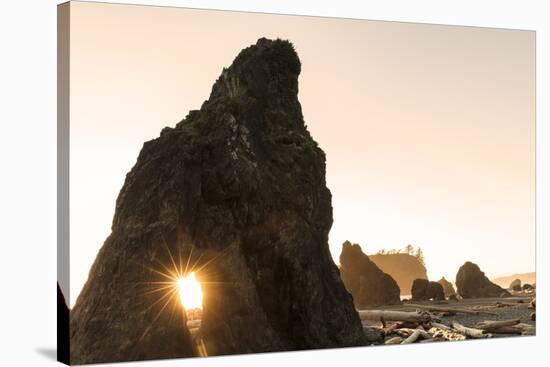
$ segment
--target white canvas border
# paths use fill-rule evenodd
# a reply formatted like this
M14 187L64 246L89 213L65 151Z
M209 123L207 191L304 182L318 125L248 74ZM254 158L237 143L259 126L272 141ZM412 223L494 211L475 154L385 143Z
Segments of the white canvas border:
M56 245L55 227L56 199L56 102L56 1L39 0L20 2L6 2L1 5L2 20L0 30L5 38L1 69L7 74L2 83L2 100L6 102L1 117L4 140L0 148L3 169L1 222L5 228L1 272L5 283L4 294L9 296L9 301L2 304L2 314L7 315L0 340L3 352L0 359L2 365L53 365L55 352L55 301L54 296ZM359 1L287 1L265 0L261 2L249 0L129 1L119 0L126 3L322 16L535 30L537 34L537 272L538 304L547 309L548 273L544 266L549 260L544 245L550 240L550 227L548 219L548 174L549 148L548 107L543 103L550 87L549 72L550 26L545 15L549 13L542 1L486 1L389 0L375 4ZM536 337L396 347L360 348L223 357L131 363L123 365L172 366L270 366L312 364L323 366L350 364L404 364L414 366L429 363L444 363L448 366L479 365L484 364L510 366L542 359L547 353L544 347L550 340L547 314L539 313Z

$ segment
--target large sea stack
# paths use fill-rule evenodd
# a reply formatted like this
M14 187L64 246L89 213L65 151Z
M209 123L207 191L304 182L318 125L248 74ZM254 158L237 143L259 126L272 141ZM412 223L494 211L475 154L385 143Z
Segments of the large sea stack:
M428 279L427 274L427 269L417 257L406 253L389 253L380 254L369 255L369 259L375 263L382 271L390 275L397 283L401 291L401 295L410 295L413 282L416 279Z
M353 295L354 303L357 308L363 308L384 305L400 304L400 290L395 280L389 275L380 270L376 264L369 259L358 244L352 244L348 241L344 241L340 258L340 270L342 279L349 292Z
M467 262L461 266L456 275L456 281L457 293L464 298L492 297L509 296L509 292L497 285L491 282L480 269L479 266L471 262Z
M173 128L165 127L158 138L145 143L118 196L111 233L99 252L71 315L71 350L73 364L194 356L195 352L178 297L165 297L169 291L153 285L157 282L173 282L170 272L193 269L202 285L204 296L200 334L209 355L352 346L365 344L361 322L329 252L328 235L332 222L331 194L325 183L325 156L306 128L297 96L301 64L291 42L261 38L255 44L241 51L229 68L224 70L213 86L209 99Z
M449 297L457 295L456 294L456 292L452 283L448 281L445 277L443 277L437 282L442 286L444 293L445 297Z

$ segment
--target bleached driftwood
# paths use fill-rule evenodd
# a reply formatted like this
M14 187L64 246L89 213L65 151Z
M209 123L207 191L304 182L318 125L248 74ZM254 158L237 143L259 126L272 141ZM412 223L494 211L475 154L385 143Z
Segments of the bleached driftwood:
M456 340L465 340L466 336L455 331L449 328L450 329L443 329L436 327L432 327L432 328L428 330L428 332L432 337L433 338L437 340L441 339L453 341Z
M453 330L450 327L444 324L439 323L435 322L431 322L431 326L437 328L444 330Z
M404 328L400 328L395 330L395 334L396 334L404 339L408 338L416 329Z
M508 302L498 301L495 303L497 307L501 308L504 307L514 307L522 305L521 303L513 302Z
M420 336L424 339L431 339L431 335L430 335L425 331L422 329L415 329L411 335L401 342L401 344L407 344L414 343Z
M434 312L443 312L458 313L478 315L482 314L495 315L497 314L491 312L485 311L475 310L471 310L459 308L447 307L443 307L428 305L412 304L408 304L403 306L418 308L416 309L422 309Z
M384 328L384 331L386 335L390 335L395 329L399 327L399 325L398 323L394 323Z
M387 340L386 340L384 344L386 345L401 344L403 340L403 338L399 336L396 336L391 338Z
M522 329L522 335L536 335L536 327L532 325L524 323L520 323L520 324L514 326L521 329Z
M453 321L452 324L452 328L458 332L468 337L475 338L488 338L492 337L492 334L486 332L480 329L470 328L471 327L466 327L455 321Z
M509 320L502 320L496 321L488 320L480 322L476 324L476 328L481 329L486 331L490 331L505 327L516 325L520 323L520 319L513 319Z
M427 323L432 320L432 316L427 312L410 312L404 311L382 310L359 310L358 313L361 320L379 320L382 318L387 321L389 320L394 321L405 321L423 323Z

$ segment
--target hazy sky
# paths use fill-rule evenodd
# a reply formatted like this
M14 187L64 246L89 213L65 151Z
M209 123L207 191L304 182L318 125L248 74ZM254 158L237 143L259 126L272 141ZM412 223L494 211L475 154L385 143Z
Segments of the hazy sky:
M71 3L71 234L71 305L75 302L97 252L110 232L116 197L144 142L157 137L164 126L172 126L193 109L199 109L224 66L229 66L239 51L262 37L288 39L293 42L302 62L299 96L308 128L327 155L327 183L333 195L334 222L330 235L330 248L336 263L344 240L360 243L367 254L383 248L403 248L408 242L423 249L430 279L438 280L442 275L454 281L458 267L468 260L478 263L489 277L535 270L535 32L526 31L260 14L76 2Z

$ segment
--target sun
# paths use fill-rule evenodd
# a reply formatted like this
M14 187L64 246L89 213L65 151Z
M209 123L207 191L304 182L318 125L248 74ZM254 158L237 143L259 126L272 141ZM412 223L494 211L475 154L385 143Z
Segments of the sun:
M181 303L186 310L197 309L202 309L202 303L203 295L201 285L197 280L194 272L190 272L187 276L178 278L176 282L180 298Z

